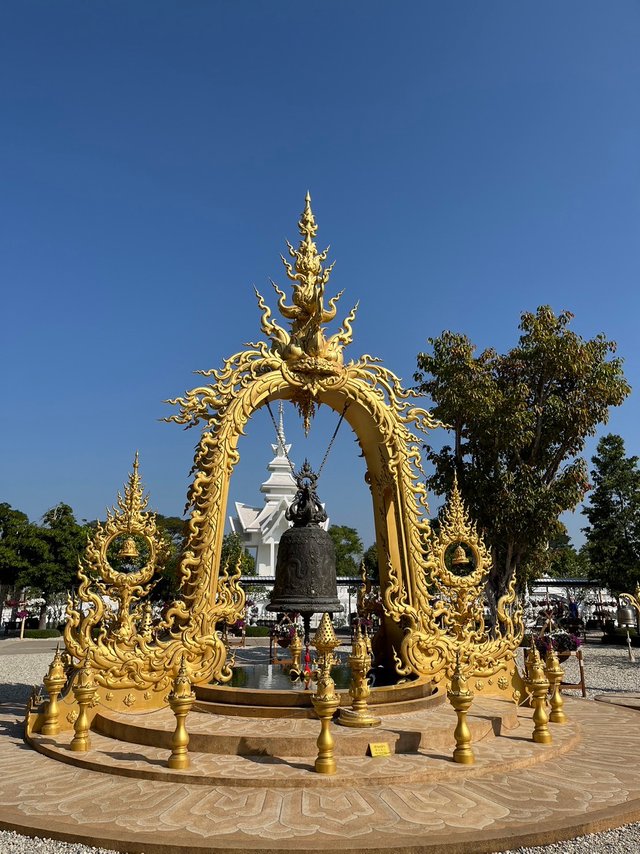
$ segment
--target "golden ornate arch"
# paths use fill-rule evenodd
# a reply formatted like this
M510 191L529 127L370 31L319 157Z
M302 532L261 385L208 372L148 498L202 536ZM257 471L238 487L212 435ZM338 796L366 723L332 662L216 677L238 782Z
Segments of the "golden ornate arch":
M89 656L101 682L118 704L132 688L144 689L147 706L162 697L184 654L194 683L225 682L232 676L227 651L215 627L222 621L233 623L243 614L244 596L239 585L239 567L219 567L230 478L239 458L237 443L252 415L269 401L287 399L297 407L307 431L319 403L344 414L357 437L365 459L374 512L388 653L399 673L431 676L435 681L452 676L457 655L468 677L476 678L475 687L510 693L517 688L513 657L523 630L513 586L498 607L498 625L488 631L482 615L482 588L488 569L488 554L464 510L456 486L437 538L431 532L418 435L439 426L426 409L417 407L397 376L368 354L346 363L343 350L351 343L357 304L332 336L324 325L335 319L341 292L324 303L325 291L333 265L324 267L328 249L318 253L314 240L317 228L308 193L299 223L301 240L297 249L287 243L290 260L281 257L292 288L292 303L274 282L280 315L290 323L287 330L276 321L262 295L256 291L265 338L226 360L221 369L198 371L204 383L171 402L179 411L165 420L204 429L195 453L194 476L187 499L191 512L181 568L180 595L167 611L152 640L139 632L102 632L95 638L97 605L91 598L91 579L108 571L101 561L104 549L98 541L88 551L89 566L81 567L81 598L89 602L93 625L88 628L81 602L69 602L66 647L77 660ZM447 549L466 542L474 567L471 582L447 570ZM132 526L124 511L110 522L109 537L120 527ZM126 511L137 515L139 527L147 524L140 506Z

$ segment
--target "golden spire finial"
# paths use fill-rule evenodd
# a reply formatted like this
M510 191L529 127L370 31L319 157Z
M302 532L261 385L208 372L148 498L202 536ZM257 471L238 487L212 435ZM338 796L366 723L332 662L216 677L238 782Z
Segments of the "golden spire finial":
M127 482L124 488L124 498L119 492L117 500L118 506L127 522L127 531L131 531L133 523L139 520L142 513L147 507L149 496L144 497L144 489L142 485L139 470L139 452L136 450L134 457L132 472L129 474Z
M281 315L292 323L289 333L270 318L272 313L257 290L258 303L263 312L262 328L272 341L274 349L288 364L301 370L327 374L339 373L343 363L342 349L351 341L352 334L351 325L355 317L357 306L347 316L338 332L327 339L322 326L335 318L341 292L324 303L325 286L328 282L334 265L323 266L328 254L328 247L321 252L317 250L315 239L318 228L311 206L311 196L307 190L304 207L298 223L301 239L297 249L287 240L288 255L293 259L293 264L281 254L287 277L293 283L292 304L287 304L285 293L272 281L273 286L279 298L278 307ZM311 401L303 401L304 409L308 417L311 410Z

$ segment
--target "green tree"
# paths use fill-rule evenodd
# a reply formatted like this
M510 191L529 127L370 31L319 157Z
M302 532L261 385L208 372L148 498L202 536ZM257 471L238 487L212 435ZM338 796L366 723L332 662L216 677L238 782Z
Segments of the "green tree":
M55 596L75 587L78 559L86 547L87 535L85 528L76 522L72 509L63 502L45 513L42 519L42 525L38 526L35 533L39 543L34 552L33 560L19 574L17 580L18 586L27 588L31 594L43 600L40 609L40 628L46 627L47 607Z
M357 531L351 527L339 525L330 525L328 532L333 540L336 553L336 572L338 576L347 577L357 577L360 573L360 564L363 552L363 544Z
M242 545L239 535L236 532L225 534L222 544L220 565L224 566L226 562L230 570L236 566L239 558L241 562L241 572L242 576L251 576L256 574L256 566L254 557L247 552Z
M555 578L584 578L589 577L590 566L588 555L585 549L576 550L565 530L561 530L550 542L547 556L548 562L546 570L549 575Z
M365 568L367 578L375 584L379 584L379 570L377 544L373 542L365 551L362 558Z
M168 546L168 557L161 570L160 577L157 583L152 590L150 596L155 602L169 602L177 597L179 586L179 575L180 563L186 539L186 522L182 518L173 516L165 516L156 512L156 524Z
M44 546L38 537L37 528L29 520L26 514L14 509L7 503L0 503L0 585L12 588L16 586L18 575L41 557Z
M633 592L640 581L640 473L637 456L626 457L623 438L614 434L608 434L600 439L592 462L594 467L592 471L593 488L588 505L583 509L590 525L584 529L593 576L614 593Z
M429 341L432 352L418 354L417 391L431 397L433 414L450 427L453 443L438 450L428 444L427 455L436 468L427 484L439 495L449 492L456 472L464 499L492 551L493 562L488 585L489 598L495 604L515 572L520 583L546 566L546 544L559 531L558 515L580 503L587 489L587 465L580 456L586 437L593 434L599 424L607 421L609 407L621 404L630 391L619 358L610 358L616 345L601 335L586 341L568 328L572 315L565 311L556 316L549 306L541 306L536 313L522 313L518 345L502 356L490 348L475 356L475 347L465 335L449 332Z

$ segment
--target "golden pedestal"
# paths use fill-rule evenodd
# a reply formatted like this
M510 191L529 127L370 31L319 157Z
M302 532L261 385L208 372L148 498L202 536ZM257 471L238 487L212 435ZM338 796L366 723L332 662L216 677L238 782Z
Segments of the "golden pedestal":
M533 741L540 744L549 744L553 741L548 726L549 717L546 710L547 696L549 689L549 681L546 677L537 648L533 644L527 659L527 672L526 687L531 699L531 704L534 710L533 715L534 728L532 736Z
M186 718L196 699L195 693L191 689L191 682L188 675L184 656L182 656L180 667L168 699L169 704L176 718L176 726L172 738L172 752L167 763L168 767L175 770L184 770L190 767L190 761L188 753L189 735L186 729Z
M458 659L447 696L457 715L457 723L454 733L456 745L453 754L453 761L462 764L474 764L475 758L471 746L471 734L466 717L474 697L473 693L468 690L465 678L460 668Z
M551 649L547 656L545 664L545 673L550 685L550 703L551 711L549 717L550 722L554 723L563 724L568 720L563 708L564 702L560 688L564 673L555 650Z
M44 722L41 731L43 735L56 735L60 732L58 698L66 682L66 676L61 654L58 646L55 653L54 658L49 668L47 675L44 677L43 682L49 696L49 701L46 708Z
M348 709L341 709L338 721L341 725L351 727L374 727L380 725L381 719L373 714L369 710L367 701L371 693L367 675L371 667L371 655L369 650L368 637L362 634L358 624L355 634L349 659L351 674L350 694L352 698L352 707Z
M88 653L85 662L79 672L77 680L73 687L73 693L79 708L78 715L74 723L74 736L70 744L70 750L76 752L84 752L89 750L91 746L89 731L90 724L87 712L96 695L97 687L93 679L92 673L88 663L89 658Z
M331 667L337 662L332 651L339 645L329 615L324 613L314 639L314 644L318 652L318 677L316 693L311 697L314 708L321 722L321 730L317 741L318 753L314 766L316 772L324 774L335 774L337 769L334 753L335 742L330 730L330 723L341 701L335 691L335 685L331 676Z

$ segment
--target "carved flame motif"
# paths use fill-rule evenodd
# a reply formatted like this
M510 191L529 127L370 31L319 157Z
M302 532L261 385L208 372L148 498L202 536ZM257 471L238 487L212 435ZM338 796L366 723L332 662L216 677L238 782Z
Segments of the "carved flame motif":
M293 265L281 255L288 279L293 283L292 305L287 305L285 293L272 280L272 284L278 296L278 310L283 317L291 322L289 333L272 318L272 312L256 289L259 307L262 311L261 328L271 341L273 353L278 355L292 371L303 377L303 386L292 398L299 410L307 433L317 405L318 375L338 375L343 365L343 348L352 341L352 324L358 308L357 303L347 316L338 332L327 339L323 327L337 316L337 304L344 291L329 299L327 308L324 303L325 289L334 265L323 266L328 254L328 248L319 253L314 240L318 228L311 207L311 196L307 193L304 207L298 226L302 238L297 250L287 241L289 255L294 261Z
M168 555L168 545L157 527L155 514L147 512L148 501L140 479L137 453L123 495L118 494L117 507L107 511L107 521L99 524L88 543L84 559L79 560L77 595L68 598L65 642L67 651L76 658L90 661L98 683L110 689L155 688L160 690L169 685L187 646L196 676L201 680L213 676L221 681L231 679L231 671L226 662L226 652L214 629L217 619L235 621L244 609L244 594L237 584L240 571L239 564L231 575L225 566L220 579L224 587L215 606L196 616L182 632L175 622L177 608L158 628L169 632L169 639L157 639L153 630L148 596ZM113 567L108 556L109 548L116 538L125 538L125 544L130 535L144 542L149 556L141 567L131 566L129 572ZM135 695L129 693L122 701L129 706ZM121 549L120 555L132 550Z
M522 609L515 594L515 577L511 581L507 593L499 601L497 610L498 624L491 630L486 629L484 613L484 591L492 557L470 519L462 500L456 478L442 515L438 533L427 540L428 579L432 582L430 592L422 579L418 582L420 607L414 609L405 604L400 609L392 608L398 618L406 622L408 630L403 641L398 667L401 673L415 672L433 675L436 681L444 677L451 678L458 659L469 677L489 678L498 672L509 669L523 635ZM466 565L470 568L466 574L459 574L458 568ZM388 592L389 605L395 597L393 591Z
M204 378L200 385L172 401L179 411L166 420L203 430L196 452L188 503L187 539L180 566L180 591L156 631L150 623L146 597L163 559L162 544L139 479L137 458L126 488L104 525L98 525L80 565L78 593L68 604L65 640L68 653L77 660L88 659L107 702L122 703L130 696L137 698L135 708L166 704L169 690L183 657L193 685L230 680L231 663L218 629L220 622L234 623L243 614L245 601L240 582L240 561L234 568L220 563L229 480L239 457L237 444L252 415L270 399L292 400L308 423L317 404L324 402L345 416L357 435L367 467L381 555L380 576L386 627L395 632L391 642L400 673L414 672L438 679L451 674L457 651L469 679L486 678L501 670L514 675L513 650L517 647L522 628L513 585L498 606L499 626L488 633L478 608L480 580L486 576L488 553L467 518L456 486L437 539L432 537L418 435L441 425L419 406L391 371L367 354L345 365L341 351L351 340L354 308L335 335L326 337L323 325L335 318L338 295L324 304L324 294L332 267L323 268L327 252L318 253L314 242L317 230L308 195L299 225L302 239L297 250L289 245L290 262L283 259L293 290L291 305L277 287L279 313L290 322L289 332L276 323L260 295L261 325L268 338L233 355L218 369L197 372ZM117 536L143 542L144 565L123 572L108 561L107 550ZM473 560L471 573L451 572L464 564L466 554ZM133 556L136 550L130 545L119 550L122 556ZM448 558L459 545L465 549L452 560Z
M325 309L324 302L325 287L329 280L334 263L324 269L323 264L327 257L328 248L319 254L314 240L318 228L311 207L310 194L306 194L305 207L298 225L302 238L297 250L287 241L289 255L294 261L293 265L281 255L288 279L293 283L292 305L287 305L285 293L272 281L273 286L279 298L278 309L284 318L292 322L289 334L271 318L271 313L260 294L256 291L259 305L263 312L261 327L272 342L273 348L285 361L295 364L298 370L326 371L333 374L343 363L342 348L352 341L351 324L356 317L357 305L352 309L340 330L327 340L322 327L334 319L337 312L337 303L342 295L342 291L330 299Z

